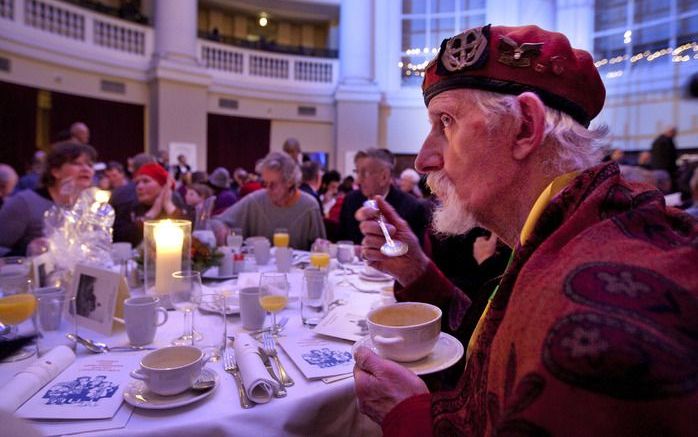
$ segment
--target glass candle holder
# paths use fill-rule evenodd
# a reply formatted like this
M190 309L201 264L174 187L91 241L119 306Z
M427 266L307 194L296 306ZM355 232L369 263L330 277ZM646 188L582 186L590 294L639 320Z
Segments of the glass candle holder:
M174 280L172 274L178 271L187 271L191 269L191 244L192 226L189 220L168 220L153 220L144 222L144 238L143 242L144 260L144 289L147 294L163 297L168 295L173 288Z

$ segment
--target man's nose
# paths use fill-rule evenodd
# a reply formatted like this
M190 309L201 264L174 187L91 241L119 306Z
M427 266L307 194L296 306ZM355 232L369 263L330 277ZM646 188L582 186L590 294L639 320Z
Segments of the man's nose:
M443 157L440 148L436 142L428 136L425 140L419 152L415 161L415 167L418 172L422 173L426 173L441 170L443 167Z

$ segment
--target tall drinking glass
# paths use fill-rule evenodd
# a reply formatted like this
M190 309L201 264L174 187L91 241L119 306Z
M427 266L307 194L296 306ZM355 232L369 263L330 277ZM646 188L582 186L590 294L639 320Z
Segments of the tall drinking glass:
M290 239L290 235L287 228L276 228L273 235L273 244L275 248L284 247L289 247Z
M184 328L182 336L173 340L171 344L178 345L194 345L195 340L203 338L194 332L193 325L194 312L199 304L202 293L202 286L200 272L196 271L177 271L172 274L172 289L169 294L171 302L175 309L183 312L184 318Z
M269 272L261 273L260 282L260 290L259 299L261 307L272 315L271 333L276 334L280 331L276 321L276 314L287 306L289 290L290 286L285 273Z
M230 232L226 239L226 245L233 248L234 252L239 253L243 244L244 239L243 238L242 229L237 227L230 229Z

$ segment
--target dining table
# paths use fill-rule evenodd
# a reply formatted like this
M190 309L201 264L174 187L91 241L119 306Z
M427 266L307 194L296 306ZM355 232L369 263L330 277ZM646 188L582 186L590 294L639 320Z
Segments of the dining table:
M280 346L277 353L287 372L296 383L287 388L287 396L245 409L241 407L234 378L224 370L223 360L207 363L206 367L214 370L220 381L210 396L189 405L160 410L136 408L124 402L116 416L110 421L92 421L81 424L79 420L52 421L32 421L35 425L46 434L62 434L152 436L164 436L168 437L202 435L210 436L301 435L363 436L380 435L380 427L358 411L353 377L348 374L346 378L327 383L320 380L308 380ZM392 285L392 281L371 281L360 278L364 265L358 261L343 269L337 268L337 261L333 260L328 274L333 303L342 305L349 303L367 313L372 308L379 305ZM299 285L303 281L293 281L289 302L276 318L289 318L280 336L299 334L312 329L302 324L299 300L293 297L300 294ZM158 328L154 342L148 346L158 348L167 346L182 332L183 312L168 310L168 321ZM115 323L111 335L107 336L78 326L78 335L115 346L129 345L123 323ZM32 359L0 364L0 387L10 379ZM240 286L236 278L223 281L204 280L204 289L218 291L222 289L237 291ZM233 337L237 334L248 332L242 328L239 313L226 316L227 335ZM136 369L140 360L148 351L108 352L103 355L120 354ZM95 356L80 345L76 345L76 362ZM255 271L276 271L273 258L267 265L246 267ZM296 263L289 274L302 271L303 263ZM135 288L130 291L132 296L144 293L141 289Z

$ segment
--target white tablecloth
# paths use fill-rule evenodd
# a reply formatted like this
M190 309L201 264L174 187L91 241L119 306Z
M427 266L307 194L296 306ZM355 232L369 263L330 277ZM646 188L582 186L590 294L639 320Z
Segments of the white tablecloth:
M218 372L222 383L211 396L197 403L171 410L153 410L135 409L125 428L87 434L92 435L164 436L168 437L200 435L218 436L283 435L311 435L354 436L380 435L380 428L357 410L352 378L329 384L306 380L280 346L279 355L287 371L294 380L296 385L288 388L288 396L244 410L240 406L233 377L224 371L220 362L207 364ZM182 313L170 310L168 322L157 330L154 346L165 346L182 332ZM361 293L347 287L334 287L335 298L342 298L369 308L379 298L378 294ZM112 337L106 338L80 327L78 332L84 336L104 341L111 345L124 345L128 343L124 327L117 324ZM306 329L301 322L298 301L292 303L276 317L289 316L286 330L290 332ZM0 386L13 376L25 363L0 364ZM229 335L241 329L239 316L228 316ZM386 283L363 283L362 287L384 288ZM90 354L82 348L78 347L78 360ZM332 276L332 280L335 284L341 277ZM358 283L356 276L349 276ZM141 355L146 352L133 352Z

